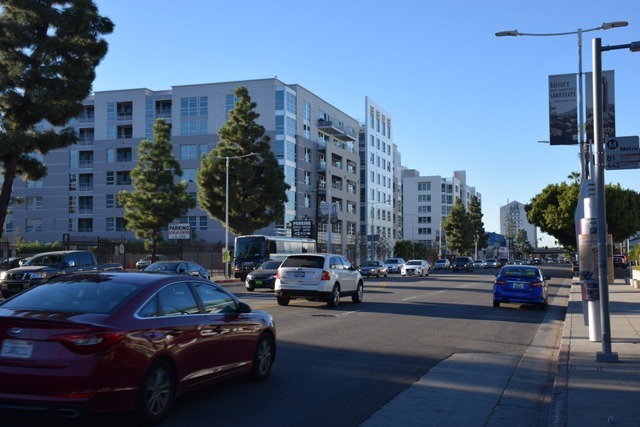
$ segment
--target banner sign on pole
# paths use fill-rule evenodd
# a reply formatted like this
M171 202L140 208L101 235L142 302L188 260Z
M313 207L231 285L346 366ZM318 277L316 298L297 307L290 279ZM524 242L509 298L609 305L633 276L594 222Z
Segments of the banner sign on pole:
M576 88L577 84L577 74L573 74L553 75L549 76L549 105L550 145L573 145L578 144L578 123L577 92Z
M616 136L615 127L615 109L614 86L614 70L602 71L602 81L603 86L602 90L603 102L603 112L602 116L603 122L603 130L605 138ZM586 93L585 99L586 103L586 124L587 142L594 142L593 127L593 95L592 72L585 73L586 79L585 91Z

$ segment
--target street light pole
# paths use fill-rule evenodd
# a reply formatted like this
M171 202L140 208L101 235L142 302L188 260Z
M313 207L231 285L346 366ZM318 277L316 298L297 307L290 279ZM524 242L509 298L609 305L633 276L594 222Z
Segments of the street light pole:
M225 267L224 276L225 278L229 278L229 259L230 257L228 253L229 249L229 163L230 159L239 159L248 157L258 154L253 152L248 154L237 156L213 156L216 158L221 159L225 159L226 163L226 174L225 197L225 244L223 256L224 260L224 269Z
M606 206L604 176L605 166L604 139L602 66L601 55L603 51L623 49L628 49L632 52L640 52L640 42L635 42L628 44L602 47L600 38L595 38L592 43L593 55L593 86L594 146L596 166L595 172L596 182L597 222L598 252L598 274L602 332L602 352L597 352L597 362L618 362L618 354L611 352L611 336L608 287L607 238Z
M517 30L501 31L494 34L498 37L511 36L543 36L541 37L572 35L577 34L578 38L578 76L579 80L578 85L579 106L578 129L578 141L580 148L580 157L581 171L580 169L581 182L584 182L591 177L589 171L590 162L589 149L584 138L584 110L582 52L582 33L627 26L629 22L623 21L615 21L613 22L604 22L601 26L588 29L579 29L575 31L554 33L522 33ZM581 190L581 201L583 195ZM579 209L582 203L579 202Z

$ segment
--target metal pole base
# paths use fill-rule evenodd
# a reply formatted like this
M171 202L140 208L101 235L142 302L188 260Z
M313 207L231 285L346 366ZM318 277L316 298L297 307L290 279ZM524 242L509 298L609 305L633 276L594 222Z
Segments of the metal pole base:
M597 352L596 357L597 362L612 363L618 363L619 361L618 357L618 353L614 352L609 353Z

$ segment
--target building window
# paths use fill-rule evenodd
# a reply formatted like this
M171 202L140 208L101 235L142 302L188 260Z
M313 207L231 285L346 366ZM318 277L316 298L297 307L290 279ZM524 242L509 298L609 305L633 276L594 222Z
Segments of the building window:
M93 189L93 174L79 174L79 190L82 191L92 191Z
M69 174L69 191L76 191L77 189L77 175L75 174Z
M200 116L208 116L208 98L205 96L202 97L193 97L181 98L181 117Z
M106 231L126 231L126 222L124 218L120 217L107 217L106 220Z
M43 186L43 181L41 180L35 181L27 180L26 183L26 188L42 188Z
M79 218L78 221L78 232L93 232L93 219L91 218Z
M194 143L193 145L185 145L181 146L181 159L183 160L192 159L196 159L197 157L197 147Z
M83 214L89 214L93 213L93 196L80 196L78 199L79 204L79 208L78 213Z
M34 210L41 209L43 205L43 197L41 196L29 196L25 198L25 209L28 210Z
M422 182L418 183L418 191L430 191L431 189L431 182Z
M190 121L185 121L181 122L181 127L180 134L181 136L198 135L203 135L207 134L208 130L208 122L205 120L194 120Z
M111 163L115 162L115 149L113 148L108 148L106 151L106 161L107 163Z
M79 128L78 139L78 144L81 145L92 145L94 141L94 129L92 128L81 128L80 130Z
M183 174L181 179L186 182L191 183L196 182L197 169L190 168L188 169L183 169Z
M78 160L80 169L81 168L92 168L93 166L93 157L94 159L93 151L81 151L77 154L79 154L79 158Z
M35 219L28 219L26 220L25 229L26 232L42 232L43 228L42 219L37 218Z
M115 175L113 171L107 171L106 174L106 185L114 185L115 183Z
M311 107L309 103L305 101L304 104L304 120L308 122L312 121L311 120Z
M129 171L120 171L116 173L116 185L120 186L129 185L132 183L130 173Z
M115 195L113 194L106 194L105 197L105 208L114 208L115 206Z
M69 196L68 212L71 214L76 213L77 211L77 200L76 196Z
M133 110L132 102L120 102L118 103L117 104L117 120L132 120L132 108Z
M117 139L131 139L132 137L132 125L121 125L117 126Z
M118 148L116 152L117 156L116 161L119 162L130 162L132 159L132 150L129 146L124 148Z

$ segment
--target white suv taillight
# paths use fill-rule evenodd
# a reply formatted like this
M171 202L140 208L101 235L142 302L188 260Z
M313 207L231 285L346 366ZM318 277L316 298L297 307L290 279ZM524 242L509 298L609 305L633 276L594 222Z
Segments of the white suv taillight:
M323 270L321 278L321 280L326 281L330 280L330 274L327 270Z

